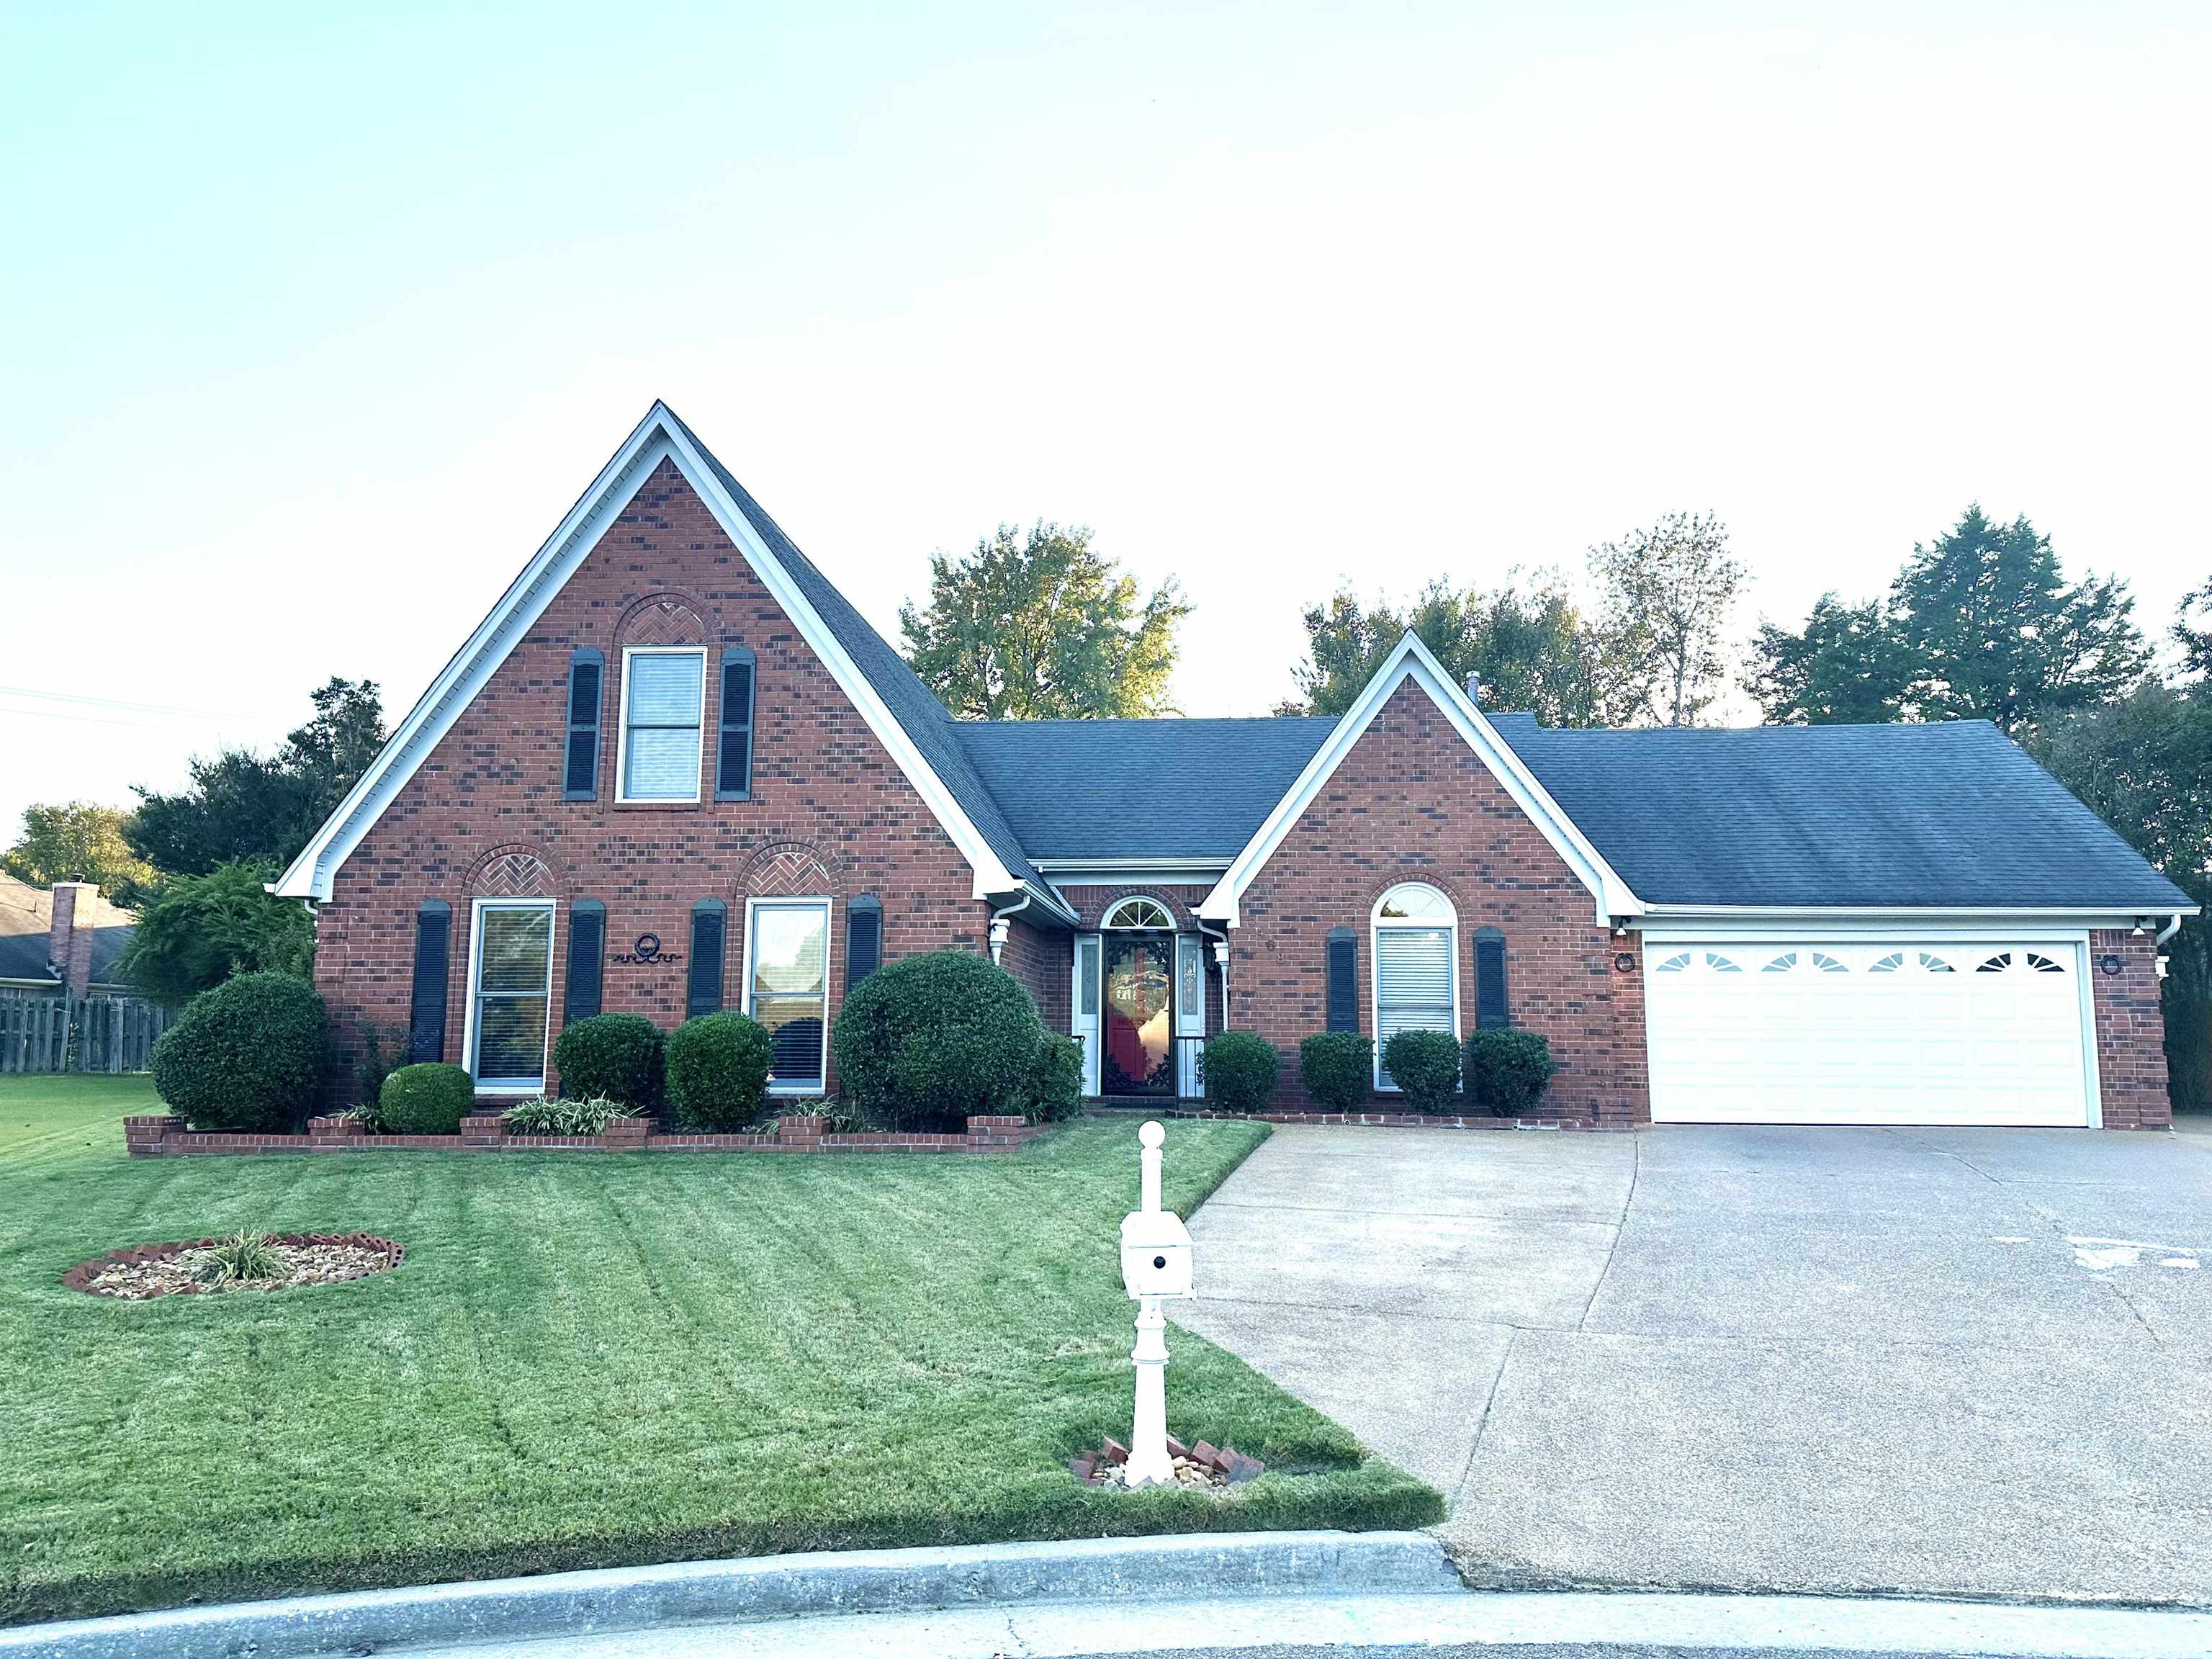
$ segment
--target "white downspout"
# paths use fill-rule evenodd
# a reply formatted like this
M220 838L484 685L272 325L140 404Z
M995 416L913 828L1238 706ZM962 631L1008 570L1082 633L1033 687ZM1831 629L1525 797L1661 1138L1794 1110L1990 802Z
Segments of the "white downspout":
M1216 959L1220 969L1222 1030L1226 1031L1231 1026L1230 957L1229 943L1225 929L1218 933L1209 927L1205 919L1194 915L1194 919L1201 934L1215 941Z
M1011 917L1030 907L1033 895L1025 890L1019 902L993 912L988 923L988 942L991 958L994 965L1000 964L1003 951L1011 932Z
M2182 914L2175 913L2169 922L2154 938L2154 948L2162 948L2176 935L2183 924L2184 917Z

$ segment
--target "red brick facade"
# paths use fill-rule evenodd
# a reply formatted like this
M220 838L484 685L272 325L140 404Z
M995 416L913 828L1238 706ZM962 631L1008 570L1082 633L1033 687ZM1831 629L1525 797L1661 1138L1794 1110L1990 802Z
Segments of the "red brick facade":
M744 901L749 893L824 893L832 898L830 1008L842 1001L846 902L865 892L882 901L884 959L945 947L983 950L989 910L973 896L973 872L921 797L681 474L662 464L343 865L319 915L316 975L337 1028L333 1097L350 1099L362 1019L376 1022L404 1046L408 1025L416 908L431 898L453 906L444 1058L462 1064L471 898L532 891L559 899L552 1003L556 1029L565 990L568 904L587 896L605 904L608 951L625 951L638 934L657 933L670 951L688 951L692 906L707 896L727 902L725 1005L743 1006ZM679 805L615 805L617 670L625 642L744 644L758 658L752 799ZM599 647L609 661L596 799L562 800L567 678L573 650ZM629 967L605 965L603 1007L639 1012L670 1027L684 1017L686 963ZM710 753L720 688L708 673L705 725Z
M2091 932L2089 952L2104 1126L2108 1128L2168 1128L2172 1124L2155 945L2151 935L2116 930ZM2106 971L2114 963L2118 972Z
M1593 896L1425 693L1409 681L1392 696L1241 896L1241 926L1231 935L1231 1024L1258 1030L1285 1054L1281 1105L1308 1104L1296 1076L1298 1042L1326 1028L1326 938L1333 927L1351 927L1358 938L1360 1029L1373 1035L1371 909L1382 893L1401 880L1422 880L1444 891L1456 908L1462 1031L1472 1029L1474 978L1473 932L1492 926L1504 933L1509 1011L1513 1023L1545 1035L1561 1065L1537 1116L1608 1127L1649 1121L1639 945L1596 925ZM1380 1095L1376 1109L1389 1110L1395 1097Z

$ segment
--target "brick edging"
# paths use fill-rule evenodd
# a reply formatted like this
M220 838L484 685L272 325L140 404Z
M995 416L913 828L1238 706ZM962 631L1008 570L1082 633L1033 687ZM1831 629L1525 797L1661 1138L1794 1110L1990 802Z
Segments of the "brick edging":
M1436 1115L1416 1114L1308 1112L1277 1110L1249 1113L1164 1104L1151 1115L1180 1119L1260 1121L1282 1125L1350 1126L1491 1131L1556 1131L1602 1133L1623 1132L1638 1126L1595 1124L1586 1120L1460 1115ZM1142 1109L1108 1108L1117 1114Z
M659 1133L649 1118L618 1118L599 1136L509 1135L500 1115L486 1114L464 1117L455 1135L371 1135L356 1118L311 1117L306 1134L246 1133L190 1130L183 1118L168 1115L125 1118L126 1151L132 1158L397 1150L492 1152L552 1150L612 1152L661 1151L757 1152L783 1153L873 1152L1002 1152L1019 1149L1044 1127L1013 1115L970 1116L966 1133L829 1133L827 1117L798 1115L780 1120L775 1134L715 1133L681 1129Z

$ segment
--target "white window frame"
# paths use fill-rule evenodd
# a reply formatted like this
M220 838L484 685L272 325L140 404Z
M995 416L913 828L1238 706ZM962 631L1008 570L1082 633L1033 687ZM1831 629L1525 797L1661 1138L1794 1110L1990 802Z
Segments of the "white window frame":
M552 998L555 964L558 957L559 903L556 899L535 896L516 897L479 897L472 900L469 967L465 984L464 1052L469 1072L480 1094L526 1097L543 1094L550 1068L550 1048L555 1023ZM549 917L545 998L547 1012L544 1044L537 1079L485 1081L477 1072L477 1032L483 922L487 912L498 909L544 910Z
M832 1020L831 988L834 984L836 938L834 899L829 896L794 895L746 897L744 913L744 943L741 970L744 975L743 1010L748 1018L756 1018L754 956L757 938L756 918L760 910L779 908L817 908L823 916L824 945L823 1004L823 1047L817 1082L790 1083L772 1080L767 1091L770 1096L805 1097L821 1094L828 1085L830 1024Z
M623 648L622 678L616 702L617 739L615 800L618 804L676 805L699 803L707 750L704 736L708 652L704 646L627 646ZM632 725L628 702L631 662L635 657L689 655L697 658L701 664L699 708L695 723L698 751L694 769L693 792L687 797L633 797L627 789L627 739Z
M1459 957L1459 921L1455 902L1441 889L1426 881L1411 880L1395 884L1376 899L1370 911L1370 1029L1376 1036L1372 1057L1373 1085L1377 1093L1403 1092L1395 1082L1386 1080L1383 1062L1384 1039L1382 1034L1380 992L1383 958L1379 941L1382 932L1390 929L1445 930L1448 939L1452 1031L1455 1042L1462 1038L1461 1018L1461 967ZM1408 887L1419 887L1435 894L1444 906L1445 916L1442 921L1434 917L1384 918L1381 910L1392 894Z

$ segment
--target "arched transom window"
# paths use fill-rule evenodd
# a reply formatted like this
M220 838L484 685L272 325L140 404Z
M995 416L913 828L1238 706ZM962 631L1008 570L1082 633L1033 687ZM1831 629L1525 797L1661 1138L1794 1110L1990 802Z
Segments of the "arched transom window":
M1119 900L1108 909L1101 922L1102 928L1109 930L1143 930L1173 931L1176 927L1174 917L1166 906L1158 900L1145 896L1133 896Z
M1424 883L1394 886L1376 902L1371 920L1374 946L1376 1021L1376 1078L1378 1089L1395 1089L1382 1065L1382 1052L1391 1036L1406 1030L1431 1030L1460 1035L1457 995L1456 915L1450 902L1441 891Z

